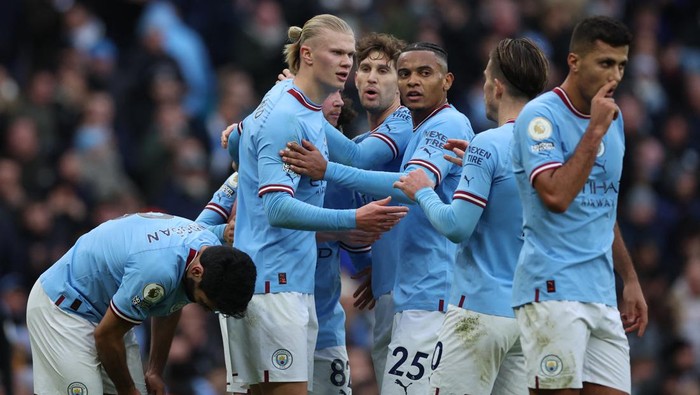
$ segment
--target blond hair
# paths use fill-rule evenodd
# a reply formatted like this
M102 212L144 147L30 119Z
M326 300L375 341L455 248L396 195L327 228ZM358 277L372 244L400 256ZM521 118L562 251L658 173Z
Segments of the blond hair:
M293 74L298 73L300 65L300 47L308 40L322 34L322 30L328 30L348 34L354 36L352 28L343 20L333 15L327 14L322 14L313 17L306 22L303 27L293 26L288 29L288 36L290 43L285 45L283 52L288 67Z

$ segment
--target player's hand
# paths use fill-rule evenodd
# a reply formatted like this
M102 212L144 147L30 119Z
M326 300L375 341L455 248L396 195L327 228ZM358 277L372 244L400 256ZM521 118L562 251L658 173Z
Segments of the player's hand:
M462 159L469 144L468 140L456 139L448 139L443 147L454 152L456 157L449 155L442 156L448 161L458 166L462 167L463 163Z
M600 88L591 101L591 116L588 128L595 131L598 135L602 136L606 133L612 121L617 118L620 111L612 95L619 82L613 80L608 82Z
M381 233L377 232L367 232L362 230L356 229L347 231L339 232L339 240L344 243L350 246L366 246L371 244L380 239Z
M644 333L648 323L648 308L643 295L641 286L637 280L628 284L624 284L623 293L623 299L621 307L621 319L626 333L637 331L637 335L641 337Z
M295 142L289 142L286 149L279 152L283 162L289 165L290 169L296 173L308 176L313 180L320 180L324 177L327 166L327 162L321 153L310 141L303 140L301 145Z
M228 146L228 138L232 131L237 127L238 123L233 123L224 129L221 133L220 143L222 148L226 149Z
M234 237L235 223L235 215L231 217L230 216L229 222L225 225L223 236L225 241L227 245L232 246L233 244Z
M361 207L356 210L356 229L363 230L369 232L385 232L389 230L399 222L408 213L408 208L404 206L387 206L391 200L391 196L381 200L375 201Z
M435 185L433 182L422 169L416 169L405 175L400 176L398 181L394 182L393 187L399 189L405 193L411 200L415 200L415 195L418 190L428 187L432 189Z
M353 279L362 279L362 281L353 295L355 299L353 306L362 311L366 306L370 310L375 307L376 301L374 298L371 285L372 285L371 278L371 266L370 266L352 276Z
M277 77L277 82L279 82L283 81L287 79L292 79L296 76L287 68L286 68L282 70L282 71Z
M154 373L148 370L145 374L145 381L148 394L162 395L166 395L166 386L164 381L162 377L158 374ZM140 394L137 390L135 394Z

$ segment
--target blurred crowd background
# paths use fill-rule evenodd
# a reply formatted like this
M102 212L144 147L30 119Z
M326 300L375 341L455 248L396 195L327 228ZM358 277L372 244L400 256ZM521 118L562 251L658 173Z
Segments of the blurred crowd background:
M650 325L643 339L630 335L634 394L700 395L700 45L700 2L695 0L314 0L108 0L1 0L0 5L0 318L0 395L32 394L31 356L24 317L27 293L38 276L70 247L79 236L101 222L129 212L159 210L194 219L231 170L228 154L218 146L221 129L250 112L284 66L281 52L289 25L300 25L316 13L334 13L351 23L358 36L370 31L389 32L407 41L432 41L448 50L450 70L457 76L449 96L452 104L469 116L476 131L494 126L483 116L482 73L490 48L503 37L531 36L544 50L551 64L551 88L561 82L567 71L566 58L571 28L583 15L602 14L623 20L635 33L625 77L615 97L625 117L626 161L619 196L619 222L635 262L650 309ZM225 378L217 317L188 305L172 347L167 374L171 394L223 394ZM351 309L351 295L356 285L348 276L344 282L348 321L348 340L355 394L377 394L369 357L371 315ZM361 132L367 125L361 114L351 129ZM356 98L353 81L348 82L345 94ZM148 326L138 329L146 344Z

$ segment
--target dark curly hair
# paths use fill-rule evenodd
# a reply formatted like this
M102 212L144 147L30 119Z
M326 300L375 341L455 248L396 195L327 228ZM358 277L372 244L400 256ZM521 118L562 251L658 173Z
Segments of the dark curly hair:
M199 261L204 269L200 285L201 289L220 313L236 318L243 317L254 292L257 272L252 259L245 252L229 246L211 246L203 251Z

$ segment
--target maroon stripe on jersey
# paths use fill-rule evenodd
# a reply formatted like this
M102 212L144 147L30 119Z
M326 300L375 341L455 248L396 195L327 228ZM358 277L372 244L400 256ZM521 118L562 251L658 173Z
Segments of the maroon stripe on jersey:
M422 121L418 124L419 125L414 126L413 131L415 132L420 126L439 112L446 108L449 108L450 106L447 102L440 107L437 108L432 112Z
M223 207L213 202L209 202L205 207L205 209L208 209L215 212L221 216L223 217L224 221L228 221L228 217L229 215L228 210L227 210Z
M269 281L265 281L265 293L270 293L270 283Z
M281 184L269 184L259 188L258 195L260 197L267 193L272 192L285 192L289 194L294 198L294 189L289 186Z
M370 137L374 137L379 139L387 144L391 150L393 155L393 158L396 158L399 154L399 150L398 146L393 139L386 135L381 133L373 133L368 136Z
M536 289L535 292L535 300L533 301L538 302L539 302L539 293L540 295L539 289Z
M562 166L562 163L556 162L548 162L539 166L533 170L529 178L531 185L534 185L535 178L544 171L557 168Z
M439 301L439 311L444 312L444 301L445 300L441 299Z
M465 296L463 295L461 295L460 300L458 306L458 307L462 308L465 300Z
M540 389L539 386L539 378L537 375L535 378L535 389Z
M264 381L265 383L269 382L269 372L268 370L264 370Z
M476 205L480 207L485 208L487 204L487 200L483 198L473 194L465 191L457 190L453 195L453 199L458 199L467 201Z
M440 389L438 388L436 388L435 395L439 395Z
M124 320L137 325L141 323L142 321L130 317L125 314L118 309L112 300L111 302L110 300L110 308L115 314L116 315Z
M576 109L566 93L562 88L558 87L553 89L553 93L557 94L564 103L569 109L572 113L578 117L585 119L590 119L590 115L585 114Z
M61 295L55 302L56 307L57 306L61 306L59 305L65 300L65 296Z
M292 88L287 91L289 93L294 97L305 107L313 111L321 111L322 107L315 104L307 100L305 96L300 92L297 90Z
M405 168L413 164L422 166L430 171L435 175L436 179L436 187L440 184L441 180L441 173L439 168L432 163L425 160L419 159L412 159L407 162Z

